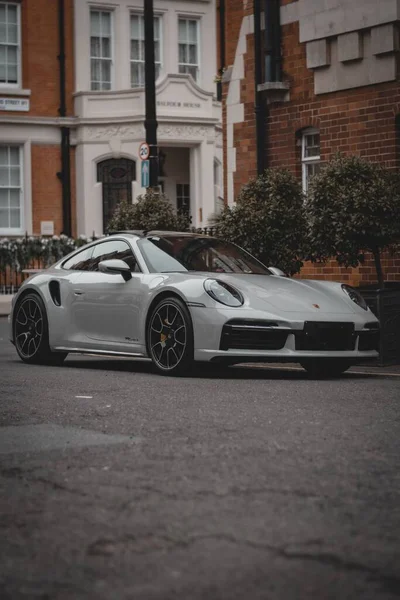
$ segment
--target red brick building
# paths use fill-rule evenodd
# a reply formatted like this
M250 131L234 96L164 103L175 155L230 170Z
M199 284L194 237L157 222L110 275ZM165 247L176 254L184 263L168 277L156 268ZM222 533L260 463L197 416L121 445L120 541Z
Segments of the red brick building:
M231 0L219 3L225 8L225 70L223 88L225 198L229 205L233 202L243 184L265 167L288 166L301 180L306 191L310 176L336 151L358 155L392 168L399 168L399 125L400 103L399 68L399 31L400 7L395 0ZM347 280L355 284L373 282L375 277L372 261L355 270L339 268L336 261L322 268L306 265L300 276ZM384 265L387 280L400 280L400 259L387 258Z
M52 1L46 0L8 0L0 2L0 170L0 235L10 236L36 233L75 233L74 151L70 146L69 129L73 112L73 0Z
M141 176L142 163L138 147L147 138L144 126L145 114L144 0L43 0L0 0L0 237L61 234L93 236L103 234L115 208L122 199L133 201L146 190L147 178ZM221 205L222 159L221 105L215 96L216 48L216 16L214 0L155 0L154 7L158 141L163 166L159 181L173 206L190 211L195 226L206 225L208 217Z

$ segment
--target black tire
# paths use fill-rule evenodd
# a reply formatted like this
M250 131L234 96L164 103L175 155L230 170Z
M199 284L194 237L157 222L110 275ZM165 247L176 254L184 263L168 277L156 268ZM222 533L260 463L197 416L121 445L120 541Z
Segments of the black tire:
M301 365L312 378L327 378L338 377L344 373L351 365L352 363L345 359L310 359L310 360L301 362Z
M146 336L147 351L158 373L166 375L182 375L189 374L193 365L194 345L193 327L189 311L185 304L178 298L172 296L163 299L153 309L148 320Z
M15 307L13 321L13 336L17 352L22 361L26 363L33 364L61 365L65 359L68 353L62 352L52 352L49 346L48 323L46 311L44 304L40 296L35 293L29 293L21 298Z

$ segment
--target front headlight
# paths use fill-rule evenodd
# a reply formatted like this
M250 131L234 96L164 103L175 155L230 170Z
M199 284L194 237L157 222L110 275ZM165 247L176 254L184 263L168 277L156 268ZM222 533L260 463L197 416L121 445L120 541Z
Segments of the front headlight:
M227 306L234 307L242 306L244 302L243 297L240 292L230 285L222 281L213 279L206 279L203 285L205 290L214 300Z
M362 308L367 311L368 310L368 306L365 300L358 291L348 285L344 284L341 286L343 291L349 296L352 301Z

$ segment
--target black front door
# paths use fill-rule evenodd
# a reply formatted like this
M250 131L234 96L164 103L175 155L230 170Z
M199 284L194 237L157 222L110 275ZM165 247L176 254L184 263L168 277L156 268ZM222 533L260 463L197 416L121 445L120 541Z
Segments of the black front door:
M98 163L97 170L97 180L102 183L103 211L103 231L107 233L108 224L113 215L116 208L122 201L132 203L132 183L136 178L136 166L134 161L126 158L110 159Z

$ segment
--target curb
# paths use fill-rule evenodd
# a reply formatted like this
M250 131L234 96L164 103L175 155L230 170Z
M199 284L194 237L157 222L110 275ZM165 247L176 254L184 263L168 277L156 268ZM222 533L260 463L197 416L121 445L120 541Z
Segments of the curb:
M345 374L370 375L388 376L399 377L400 375L400 365L393 365L382 367L372 363L369 365L363 364L351 366ZM258 369L284 370L293 371L297 371L304 372L303 368L297 363L244 363L248 367Z

